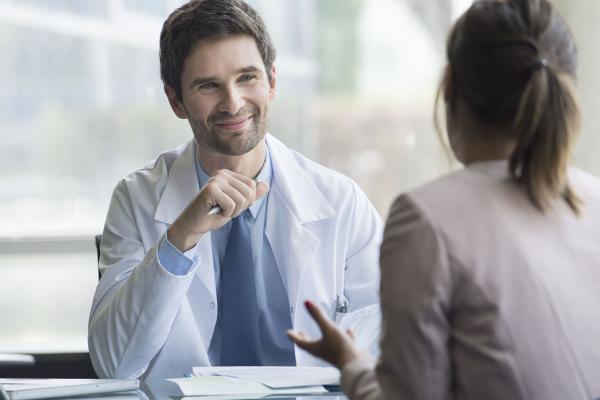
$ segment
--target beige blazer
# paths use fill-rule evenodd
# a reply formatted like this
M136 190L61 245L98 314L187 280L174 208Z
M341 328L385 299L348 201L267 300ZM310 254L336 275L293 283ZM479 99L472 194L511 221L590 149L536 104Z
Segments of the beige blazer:
M587 400L600 398L600 180L578 170L570 170L570 183L585 203L582 216L578 219L561 200L545 215L532 206L521 189L509 177L505 160L475 164L400 197L393 204L386 226L381 252L381 302L383 321L380 358L375 368L369 360L358 360L344 367L341 383L351 399L492 399Z

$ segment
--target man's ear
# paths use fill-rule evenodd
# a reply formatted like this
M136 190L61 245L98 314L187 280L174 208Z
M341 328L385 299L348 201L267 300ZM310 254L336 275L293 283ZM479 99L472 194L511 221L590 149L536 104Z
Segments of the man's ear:
M270 78L269 83L270 87L269 92L269 96L270 102L274 100L276 96L276 81L277 83L276 76L276 68L274 64L273 64L271 68Z
M182 119L187 119L187 113L182 103L178 98L175 89L168 85L164 85L164 90L169 102L172 109L176 115L178 117Z

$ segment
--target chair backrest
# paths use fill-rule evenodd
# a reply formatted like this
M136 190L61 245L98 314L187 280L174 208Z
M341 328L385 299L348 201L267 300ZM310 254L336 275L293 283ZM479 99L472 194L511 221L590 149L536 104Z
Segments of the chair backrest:
M102 235L96 235L95 238L95 242L97 254L97 255L98 275L100 280L102 275L101 271L99 267L100 253L100 248L102 239Z

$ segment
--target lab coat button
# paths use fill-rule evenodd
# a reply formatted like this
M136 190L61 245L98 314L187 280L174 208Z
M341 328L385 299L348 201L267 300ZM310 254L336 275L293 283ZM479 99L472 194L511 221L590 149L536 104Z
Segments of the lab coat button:
M215 304L214 302L211 302L209 306L210 306L211 309L214 309L216 305Z

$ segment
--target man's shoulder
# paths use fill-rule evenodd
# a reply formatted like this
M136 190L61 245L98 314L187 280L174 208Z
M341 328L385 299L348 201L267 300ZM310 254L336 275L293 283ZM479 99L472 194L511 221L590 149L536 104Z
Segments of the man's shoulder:
M368 208L375 212L373 207L364 191L349 177L314 161L294 150L287 147L272 137L268 140L270 150L274 150L278 153L276 157L271 156L278 159L274 167L281 169L275 172L276 178L283 178L284 182L279 182L283 187L283 192L287 194L292 202L299 198L305 199L307 196L313 201L321 197L338 215L342 215L346 212L351 212L357 208L364 209ZM300 190L305 190L302 195L298 194Z
M130 173L122 179L119 185L130 187L135 186L137 190L144 186L154 190L161 190L166 184L169 173L174 163L186 150L190 146L191 140L172 149L162 152L153 160L149 162L144 166Z
M352 193L360 190L357 184L349 177L340 172L334 170L323 165L292 149L287 149L293 158L305 175L319 190L329 200L333 200L337 197L343 198L348 197L348 193Z
M297 158L298 162L311 177L316 181L329 185L335 182L342 185L351 185L355 182L349 177L340 172L325 166L297 152L293 155Z
M349 177L339 172L327 167L288 147L277 139L270 137L269 140L271 149L275 144L278 151L287 152L289 156L300 168L309 179L318 186L324 185L329 188L332 185L341 185L349 187L354 185L354 181Z

